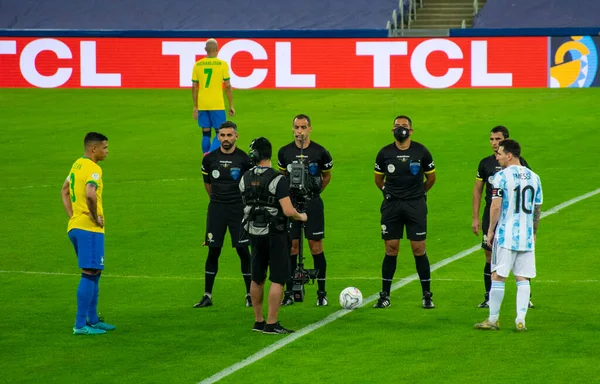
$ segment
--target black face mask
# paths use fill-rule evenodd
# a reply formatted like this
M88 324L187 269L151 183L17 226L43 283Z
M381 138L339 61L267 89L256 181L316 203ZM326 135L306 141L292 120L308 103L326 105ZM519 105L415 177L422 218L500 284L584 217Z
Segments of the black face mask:
M396 127L393 132L395 139L401 142L405 140L410 136L410 132L409 128L401 127Z

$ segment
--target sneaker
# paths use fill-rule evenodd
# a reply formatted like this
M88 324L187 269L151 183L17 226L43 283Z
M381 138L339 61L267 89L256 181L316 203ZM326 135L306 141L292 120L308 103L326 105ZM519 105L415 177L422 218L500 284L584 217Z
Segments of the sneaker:
M278 321L274 324L265 324L263 330L261 331L265 334L287 334L294 333L294 331L285 328L280 325Z
M248 307L252 307L252 302L250 294L247 294L245 297L245 306Z
M517 320L516 323L516 331L518 332L522 332L527 331L527 329L523 320Z
M373 307L374 308L386 308L391 306L390 297L388 293L383 291L381 292L380 293L380 297L377 302Z
M431 292L425 292L423 293L422 304L423 308L427 309L431 309L435 308L434 304L431 299L433 295Z
M213 305L212 300L209 296L205 294L201 300L193 306L195 308L208 307Z
M107 330L93 328L88 325L86 325L80 328L74 327L73 328L73 334L76 335L90 335L105 334Z
M261 322L255 322L253 327L252 330L253 331L258 332L262 332L264 329L266 323L264 320Z
M528 308L534 308L534 304L530 301L529 300Z
M326 292L324 291L318 291L317 294L318 295L317 302L316 306L326 306L328 305L328 301L326 296Z
M294 303L293 292L291 291L285 291L283 299L281 303L281 306L286 306L293 305Z
M499 330L499 322L492 322L488 320L490 319L487 319L483 322L475 324L475 328L477 329L484 330L492 330L496 331Z
M111 331L115 330L116 328L114 325L105 323L105 322L102 320L95 324L92 324L88 323L87 325L93 328L98 330Z

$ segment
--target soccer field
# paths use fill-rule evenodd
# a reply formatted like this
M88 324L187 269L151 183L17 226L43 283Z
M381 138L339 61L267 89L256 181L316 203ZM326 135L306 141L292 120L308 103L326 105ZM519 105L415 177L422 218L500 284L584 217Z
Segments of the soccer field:
M432 265L478 245L481 239L471 232L471 197L478 161L491 153L488 140L490 128L501 123L523 147L523 156L540 176L544 187L544 211L600 188L597 145L600 140L600 89L482 90L370 90L366 91L260 90L234 91L240 147L246 151L252 138L266 135L276 149L292 140L292 116L306 112L313 120L312 139L328 148L334 160L332 180L323 197L325 206L329 306L316 308L316 286L307 286L307 301L280 309L281 324L297 331L309 326L311 331L286 345L286 337L252 333L253 309L244 307L244 289L237 253L227 246L222 253L211 308L192 309L204 291L204 265L208 249L202 247L208 199L201 179L201 133L192 119L190 90L0 90L0 213L1 256L0 261L0 370L6 383L197 383L277 343L264 357L224 377L220 382L314 383L470 383L494 380L533 383L583 382L596 377L600 307L596 299L600 284L595 265L597 220L600 212L600 194L591 195L541 220L536 249L538 276L532 283L534 309L527 312L528 333L514 333L516 287L512 276L507 282L499 332L480 332L472 328L489 313L476 307L483 300L483 251L477 250L431 272L435 310L422 310L419 281L411 281L392 292L390 309L376 310L367 305L317 328L313 325L338 312L337 296L344 287L357 286L366 298L379 291L384 244L380 238L379 209L382 197L373 180L373 166L378 149L392 142L392 120L398 113L413 118L413 139L427 146L435 159L438 180L428 196L429 205L427 251ZM74 160L83 154L83 136L94 129L109 137L109 156L103 164L106 231L105 270L101 278L99 311L118 330L95 337L72 336L79 273L73 248L66 235L67 217L61 205L60 189ZM415 264L407 241L401 243L395 282L415 274Z

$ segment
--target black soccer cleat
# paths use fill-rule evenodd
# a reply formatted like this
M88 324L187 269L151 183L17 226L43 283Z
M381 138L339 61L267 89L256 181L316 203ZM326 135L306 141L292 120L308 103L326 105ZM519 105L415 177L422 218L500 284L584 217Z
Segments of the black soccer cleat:
M390 298L389 293L383 291L381 292L380 293L380 297L377 302L373 307L374 308L386 308L391 306Z
M255 322L253 327L252 330L253 331L258 332L262 332L264 329L266 323L264 320L261 322Z
M326 296L327 292L323 291L318 291L317 293L317 297L318 296L316 305L319 306L326 306L328 305L328 301Z
M484 301L478 305L478 308L489 308L489 295L490 294L486 293L484 299Z
M433 294L430 292L424 292L423 295L422 304L423 308L427 309L431 309L435 308L431 298L432 298Z
M293 291L286 291L285 290L283 299L281 303L281 306L287 306L292 305L294 304Z
M212 300L209 296L205 294L201 300L193 306L195 308L208 307L213 305Z
M252 307L252 302L250 294L246 294L245 299L245 306L248 307Z
M295 331L287 329L283 327L279 324L279 322L274 323L276 324L265 324L263 330L261 331L265 334L287 334L294 333Z

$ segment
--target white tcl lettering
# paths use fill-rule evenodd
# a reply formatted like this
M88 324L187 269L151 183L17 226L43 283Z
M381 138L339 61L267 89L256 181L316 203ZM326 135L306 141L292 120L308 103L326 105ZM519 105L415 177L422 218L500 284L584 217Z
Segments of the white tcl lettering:
M305 87L312 88L316 87L316 74L292 74L292 47L290 42L276 42L275 47L275 79L276 87ZM182 42L164 41L162 45L162 54L179 56L179 87L189 87L191 83L191 75L194 64L197 60L197 56L203 55L205 42ZM232 59L237 53L246 52L250 54L253 59L265 61L269 59L268 53L261 44L253 40L241 39L227 42L219 50L218 57L231 64ZM248 76L241 76L236 73L234 68L230 67L231 86L240 89L248 89L260 86L268 76L268 68L254 67Z
M192 70L196 61L196 57L205 53L205 41L197 42L181 42L173 41L171 42L162 42L162 55L166 56L171 55L179 56L179 81L180 87L191 86L191 82Z
M248 52L254 60L268 60L268 55L263 46L255 41L241 39L243 40L233 40L223 45L219 52L219 57L228 63L230 63L234 55L240 52ZM240 89L249 89L259 86L266 78L268 74L268 69L264 68L254 68L250 74L246 77L238 76L230 66L231 83L233 87Z
M512 73L488 73L488 52L487 41L471 41L471 85L475 87L504 86L509 87L513 85L512 77Z
M373 56L373 87L390 87L390 57L393 55L407 55L407 42L356 42L356 55L361 56Z
M71 49L62 41L55 39L40 39L29 42L23 49L20 56L20 69L24 79L34 86L41 88L53 88L62 86L72 77L73 71L72 66L59 66L54 74L48 75L44 75L39 72L36 66L36 59L39 54L44 51L50 51L54 53L58 59L72 59L73 55ZM115 74L103 74L97 72L96 47L96 42L90 41L82 41L80 44L80 54L81 86L90 87L98 86L105 87L112 86L117 87L121 86L121 75L117 73ZM17 54L16 45L16 41L2 41L0 44L0 54Z
M410 67L413 78L421 85L428 88L445 88L453 86L459 82L464 74L464 64L457 64L449 68L445 74L438 76L431 74L427 67L427 58L434 52L444 52L449 59L464 59L464 51L454 42L447 39L429 39L419 44L413 51L410 58ZM373 56L373 87L390 87L390 74L391 70L390 57L394 55L407 55L407 42L356 42L356 56L363 56L368 55ZM470 85L474 87L490 87L513 86L512 73L488 73L488 48L487 41L471 41L471 74Z
M449 40L443 39L432 39L423 42L416 47L411 57L411 71L416 81L420 84L428 88L447 88L457 83L463 75L463 68L449 68L446 74L439 76L434 76L428 71L426 63L428 57L432 52L439 51L446 53L449 59L463 59L463 54L461 48L455 43Z
M53 51L59 59L72 59L72 54L70 48L61 41L54 39L41 39L35 40L26 45L21 53L20 60L20 67L23 77L31 84L37 87L44 88L53 88L58 87L66 83L70 78L73 72L72 68L58 68L54 75L46 76L39 73L35 65L38 54L44 51Z
M97 86L108 87L121 87L121 74L117 73L111 74L108 73L104 74L97 72L96 43L95 41L83 41L80 43L81 63L81 86L86 87L93 87Z
M193 67L199 56L205 55L205 41L195 42L187 42L165 41L162 44L162 54L179 56L179 87L187 87L191 86L191 79ZM254 60L267 60L268 56L266 51L263 46L256 42L251 40L233 40L223 45L220 49L218 55L219 58L229 63L235 54L239 52L248 52ZM244 77L238 76L232 68L230 68L230 74L231 84L236 88L246 89L253 88L261 84L267 76L268 70L264 68L255 68L248 76Z
M314 88L316 85L316 76L313 74L292 74L291 68L292 64L292 57L291 42L278 42L275 44L276 60L276 75L275 79L276 87L301 87Z

